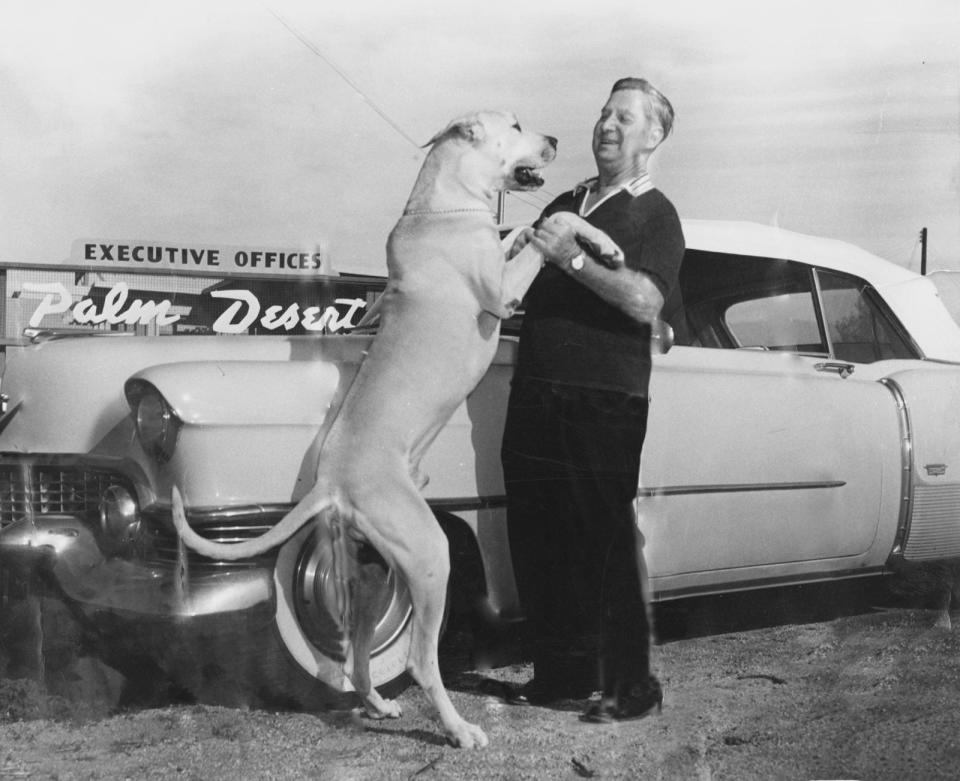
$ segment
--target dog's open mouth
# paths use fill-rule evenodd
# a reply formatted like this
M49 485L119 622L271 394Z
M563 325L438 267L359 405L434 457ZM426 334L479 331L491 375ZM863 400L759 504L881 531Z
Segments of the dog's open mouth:
M522 187L539 187L544 184L544 180L540 174L540 169L530 166L519 166L514 169L514 178L518 185Z

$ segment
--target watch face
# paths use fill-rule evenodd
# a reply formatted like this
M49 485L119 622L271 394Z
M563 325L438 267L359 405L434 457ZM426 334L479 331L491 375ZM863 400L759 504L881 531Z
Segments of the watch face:
M581 253L575 257L571 261L571 267L577 271L581 270L584 266L584 258L583 253Z

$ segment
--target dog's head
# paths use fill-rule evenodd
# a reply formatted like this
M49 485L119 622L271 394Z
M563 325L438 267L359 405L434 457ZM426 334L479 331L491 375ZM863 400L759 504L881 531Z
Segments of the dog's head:
M512 112L498 111L480 111L455 119L426 145L433 146L446 142L454 142L478 151L477 167L496 180L491 183L496 190L535 190L544 184L541 169L556 157L557 139L551 136L523 130L516 116Z

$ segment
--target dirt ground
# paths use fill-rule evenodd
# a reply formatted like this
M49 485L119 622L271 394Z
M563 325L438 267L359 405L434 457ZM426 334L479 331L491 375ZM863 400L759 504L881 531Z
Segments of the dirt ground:
M955 779L960 774L960 631L935 628L936 612L894 598L876 588L824 586L694 600L658 607L654 666L666 690L663 714L608 727L580 723L576 702L557 708L511 707L478 692L482 675L515 681L526 680L531 669L521 661L482 673L472 668L466 636L455 631L444 643L445 678L461 714L485 727L491 742L485 750L463 751L447 747L422 692L413 686L400 696L404 717L377 723L348 712L310 714L176 703L117 708L120 676L87 657L76 660L55 695L26 680L0 680L0 779L184 778L189 779L580 779Z

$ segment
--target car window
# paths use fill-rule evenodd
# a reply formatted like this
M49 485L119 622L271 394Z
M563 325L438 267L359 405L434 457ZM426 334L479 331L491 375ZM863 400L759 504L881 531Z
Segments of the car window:
M673 327L677 344L714 348L768 350L826 354L827 348L823 341L816 314L813 278L809 267L796 262L688 249L681 268L678 291L665 308L665 317Z
M918 358L917 353L905 336L902 328L873 289L861 279L823 270L817 270L823 304L824 316L835 358L847 361L865 363L888 359Z
M830 356L846 361L865 363L888 359L921 357L919 352L900 323L878 293L861 278L785 260L688 250L684 257L677 289L665 307L664 316L674 328L676 345L731 349L748 349ZM818 299L821 305L825 334L818 315Z
M747 348L825 354L826 348L821 341L812 291L785 293L751 299L733 304L726 310L725 317L726 326L740 348Z

